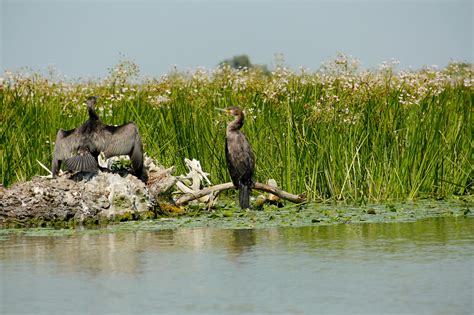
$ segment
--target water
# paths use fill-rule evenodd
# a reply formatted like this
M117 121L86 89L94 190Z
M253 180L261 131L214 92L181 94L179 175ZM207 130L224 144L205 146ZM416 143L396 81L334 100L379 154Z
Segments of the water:
M312 227L246 230L190 229L159 231L142 231L100 234L84 234L69 236L42 236L8 235L0 240L0 313L57 314L79 313L84 314L132 313L139 314L344 314L351 313L374 314L473 314L474 219L438 218L408 223L386 224L358 224Z

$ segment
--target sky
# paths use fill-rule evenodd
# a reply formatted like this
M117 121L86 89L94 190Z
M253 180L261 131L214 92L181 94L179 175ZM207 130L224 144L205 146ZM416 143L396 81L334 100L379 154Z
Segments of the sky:
M62 74L71 78L103 77L121 59L131 60L138 65L143 76L158 77L176 68L182 71L194 70L198 67L213 68L221 61L236 55L247 54L253 63L275 66L275 54L283 55L285 65L295 69L302 67L316 71L323 61L333 58L339 52L358 58L364 68L372 68L392 58L400 61L400 68L417 68L434 65L442 67L453 61L473 62L473 2L461 0L391 0L314 1L288 0L284 1L178 0L127 0L0 0L0 74L7 70L15 71L26 67L38 71L45 71L49 67L54 67Z

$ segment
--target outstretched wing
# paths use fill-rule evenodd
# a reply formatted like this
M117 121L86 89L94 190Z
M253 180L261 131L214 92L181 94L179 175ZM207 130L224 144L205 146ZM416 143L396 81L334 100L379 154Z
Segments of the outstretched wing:
M98 150L104 152L106 158L121 155L129 155L136 175L140 176L143 168L143 150L141 138L137 126L133 123L128 123L117 127L113 126L105 126L97 135L95 143Z
M80 144L80 136L74 132L76 129L69 130L59 129L58 133L57 133L54 151L54 159L60 160L64 160L72 157L77 154L77 150Z
M96 142L96 146L98 150L104 152L107 159L113 156L123 155L127 155L131 153L135 144L138 133L137 127L133 123L130 123L123 125L115 127L116 126L105 126L97 135Z

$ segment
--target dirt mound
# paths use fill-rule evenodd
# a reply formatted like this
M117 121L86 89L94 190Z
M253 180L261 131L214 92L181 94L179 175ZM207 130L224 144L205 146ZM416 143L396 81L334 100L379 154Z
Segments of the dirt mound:
M172 169L160 169L154 168L149 173L148 185L131 174L121 174L110 172L99 172L95 174L80 173L72 175L63 175L56 178L42 177L38 176L27 182L18 183L11 187L0 192L0 225L17 226L34 226L62 224L69 222L92 222L153 217L159 201L165 199L166 195L176 182L175 177L171 175Z

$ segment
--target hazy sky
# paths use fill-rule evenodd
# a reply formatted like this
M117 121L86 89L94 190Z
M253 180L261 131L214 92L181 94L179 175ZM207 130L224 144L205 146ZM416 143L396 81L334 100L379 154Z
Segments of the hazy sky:
M286 64L294 68L301 66L314 70L318 69L322 62L341 52L357 57L364 67L373 67L393 57L401 62L400 67L431 65L444 66L452 60L473 62L473 2L460 0L366 1L228 1L181 1L151 0L133 1L101 0L97 1L49 0L0 0L0 73L6 70L15 70L26 66L42 71L50 64L66 75L72 77L105 76L108 68L117 63L121 56L138 64L143 75L160 76L177 66L179 70L195 69L198 65L211 68L224 59L240 54L248 54L252 62L273 65L276 52L284 55Z

